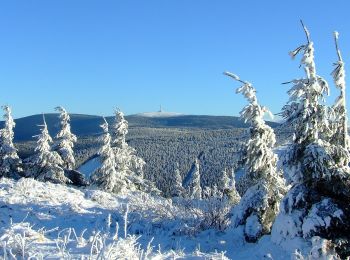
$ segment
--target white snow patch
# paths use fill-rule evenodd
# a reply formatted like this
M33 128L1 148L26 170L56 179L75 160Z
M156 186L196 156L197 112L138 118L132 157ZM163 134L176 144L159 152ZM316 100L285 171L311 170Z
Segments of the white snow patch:
M95 157L87 161L82 165L78 168L78 171L85 175L86 178L89 178L93 172L95 172L100 166L101 168L101 162L99 157Z

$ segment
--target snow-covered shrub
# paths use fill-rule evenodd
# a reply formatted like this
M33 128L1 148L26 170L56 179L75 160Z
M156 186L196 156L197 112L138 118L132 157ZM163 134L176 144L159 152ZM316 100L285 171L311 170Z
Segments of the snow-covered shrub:
M58 153L52 150L50 144L53 140L49 134L46 122L43 115L43 125L41 125L42 129L40 134L36 136L37 138L37 145L35 149L35 154L31 157L26 160L26 171L27 177L31 177L41 181L49 181L55 183L70 183L71 181L65 176L63 168L62 169L63 162L61 158Z
M307 28L303 26L308 42L290 53L294 58L298 53L302 53L301 64L304 68L307 77L290 81L294 86L287 92L290 96L288 104L283 107L282 114L286 120L286 124L292 125L294 129L294 136L293 143L286 149L282 162L288 182L291 184L291 188L281 203L280 212L273 227L272 239L279 243L286 239L291 239L295 237L302 237L309 238L313 236L319 236L332 242L342 257L349 256L349 242L342 243L338 241L350 241L349 228L350 224L348 202L350 198L349 188L350 184L350 171L347 165L349 158L342 158L347 152L347 133L342 130L344 126L344 118L345 102L344 98L340 97L339 105L334 111L340 110L335 115L338 132L334 133L331 127L329 110L323 103L324 95L328 93L328 84L324 79L317 75L314 59L314 47ZM342 59L338 63L337 72L333 72L336 83L341 90L345 91L344 71L342 67ZM328 141L335 140L332 144Z
M16 178L20 177L23 173L22 162L17 154L17 150L13 144L15 123L12 116L11 110L9 106L3 106L5 123L5 127L0 130L0 177L9 177Z
M201 229L205 230L212 228L222 231L226 229L229 225L230 221L229 213L231 208L231 204L227 196L222 192L217 189L217 187L212 188L206 187L203 192L204 199L201 205L201 210L202 218L200 224Z
M201 199L181 198L173 198L174 206L180 210L182 217L181 223L183 223L178 229L174 231L174 234L181 235L194 236L204 230L213 229L223 231L230 225L230 212L232 205L225 194L214 186L214 188L206 187L203 191L203 196Z
M200 177L200 172L199 159L196 158L190 170L184 179L182 185L186 191L187 197L191 198L192 199L201 199L202 197L202 190L200 182L201 182Z
M251 83L242 80L236 75L226 72L226 75L243 84L243 85L236 90L237 93L242 93L249 102L240 113L241 117L250 124L249 135L250 139L245 148L245 166L244 164L246 182L252 185L247 188L239 203L233 210L232 224L236 227L240 225L245 225L245 235L247 241L254 242L261 236L270 232L272 224L278 212L279 204L285 192L285 185L280 173L277 169L277 156L273 150L276 141L274 131L265 122L263 118L266 113L270 113L267 108L260 105L257 100L256 92ZM255 227L251 227L254 223Z
M30 257L33 253L31 249L34 242L41 241L43 240L43 236L38 232L32 229L32 227L29 223L25 222L19 223L12 223L10 227L4 231L3 235L0 238L0 248L3 253L5 260L6 258L11 259L16 259Z
M75 164L74 151L73 152L74 145L77 140L77 137L73 134L71 132L70 121L70 117L66 110L62 107L56 107L56 111L60 112L60 130L56 136L56 139L54 151L55 149L61 157L64 163L63 166L68 169L71 170L74 168Z
M116 207L117 203L113 194L100 190L94 190L90 189L85 192L85 196L86 198L96 202L104 207L109 208L111 208Z
M311 239L312 243L312 247L307 259L312 260L339 260L341 259L337 253L336 252L334 244L329 240L321 238L316 236Z

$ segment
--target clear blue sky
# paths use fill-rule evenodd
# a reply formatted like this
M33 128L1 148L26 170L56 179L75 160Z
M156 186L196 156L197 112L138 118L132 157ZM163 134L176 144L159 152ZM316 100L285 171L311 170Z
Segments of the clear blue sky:
M180 112L187 114L237 115L246 100L232 91L239 85L221 74L226 69L255 84L261 103L277 114L287 99L287 86L279 84L303 75L297 60L292 61L287 53L306 40L299 22L301 17L309 29L315 45L318 74L325 77L332 83L329 75L336 57L332 35L333 30L340 31L340 45L345 60L350 64L350 2L346 0L340 1L297 1L169 0L113 0L108 1L74 0L2 0L0 5L0 104L12 105L15 118L43 112L52 112L55 106L61 105L71 112L102 115L111 115L114 107L118 106L128 114L157 110L161 103L166 111ZM337 93L332 87L330 102L334 100Z

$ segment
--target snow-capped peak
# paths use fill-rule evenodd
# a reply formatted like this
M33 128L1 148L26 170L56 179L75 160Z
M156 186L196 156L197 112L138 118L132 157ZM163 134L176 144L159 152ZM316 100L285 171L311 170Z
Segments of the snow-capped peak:
M184 114L173 112L169 112L160 111L156 112L147 112L136 114L137 116L148 117L174 117L183 115Z

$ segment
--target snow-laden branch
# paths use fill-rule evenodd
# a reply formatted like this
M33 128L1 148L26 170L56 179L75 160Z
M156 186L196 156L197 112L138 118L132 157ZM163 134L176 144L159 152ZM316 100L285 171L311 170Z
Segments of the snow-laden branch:
M342 145L347 152L349 148L349 139L347 130L348 128L348 124L346 104L346 92L345 69L345 65L342 59L342 56L338 45L339 33L335 31L334 36L335 46L338 58L338 60L333 64L335 67L331 74L333 78L336 87L340 90L340 94L337 99L333 107L335 118L335 122L333 139L333 143ZM344 163L346 166L349 162L348 158Z

